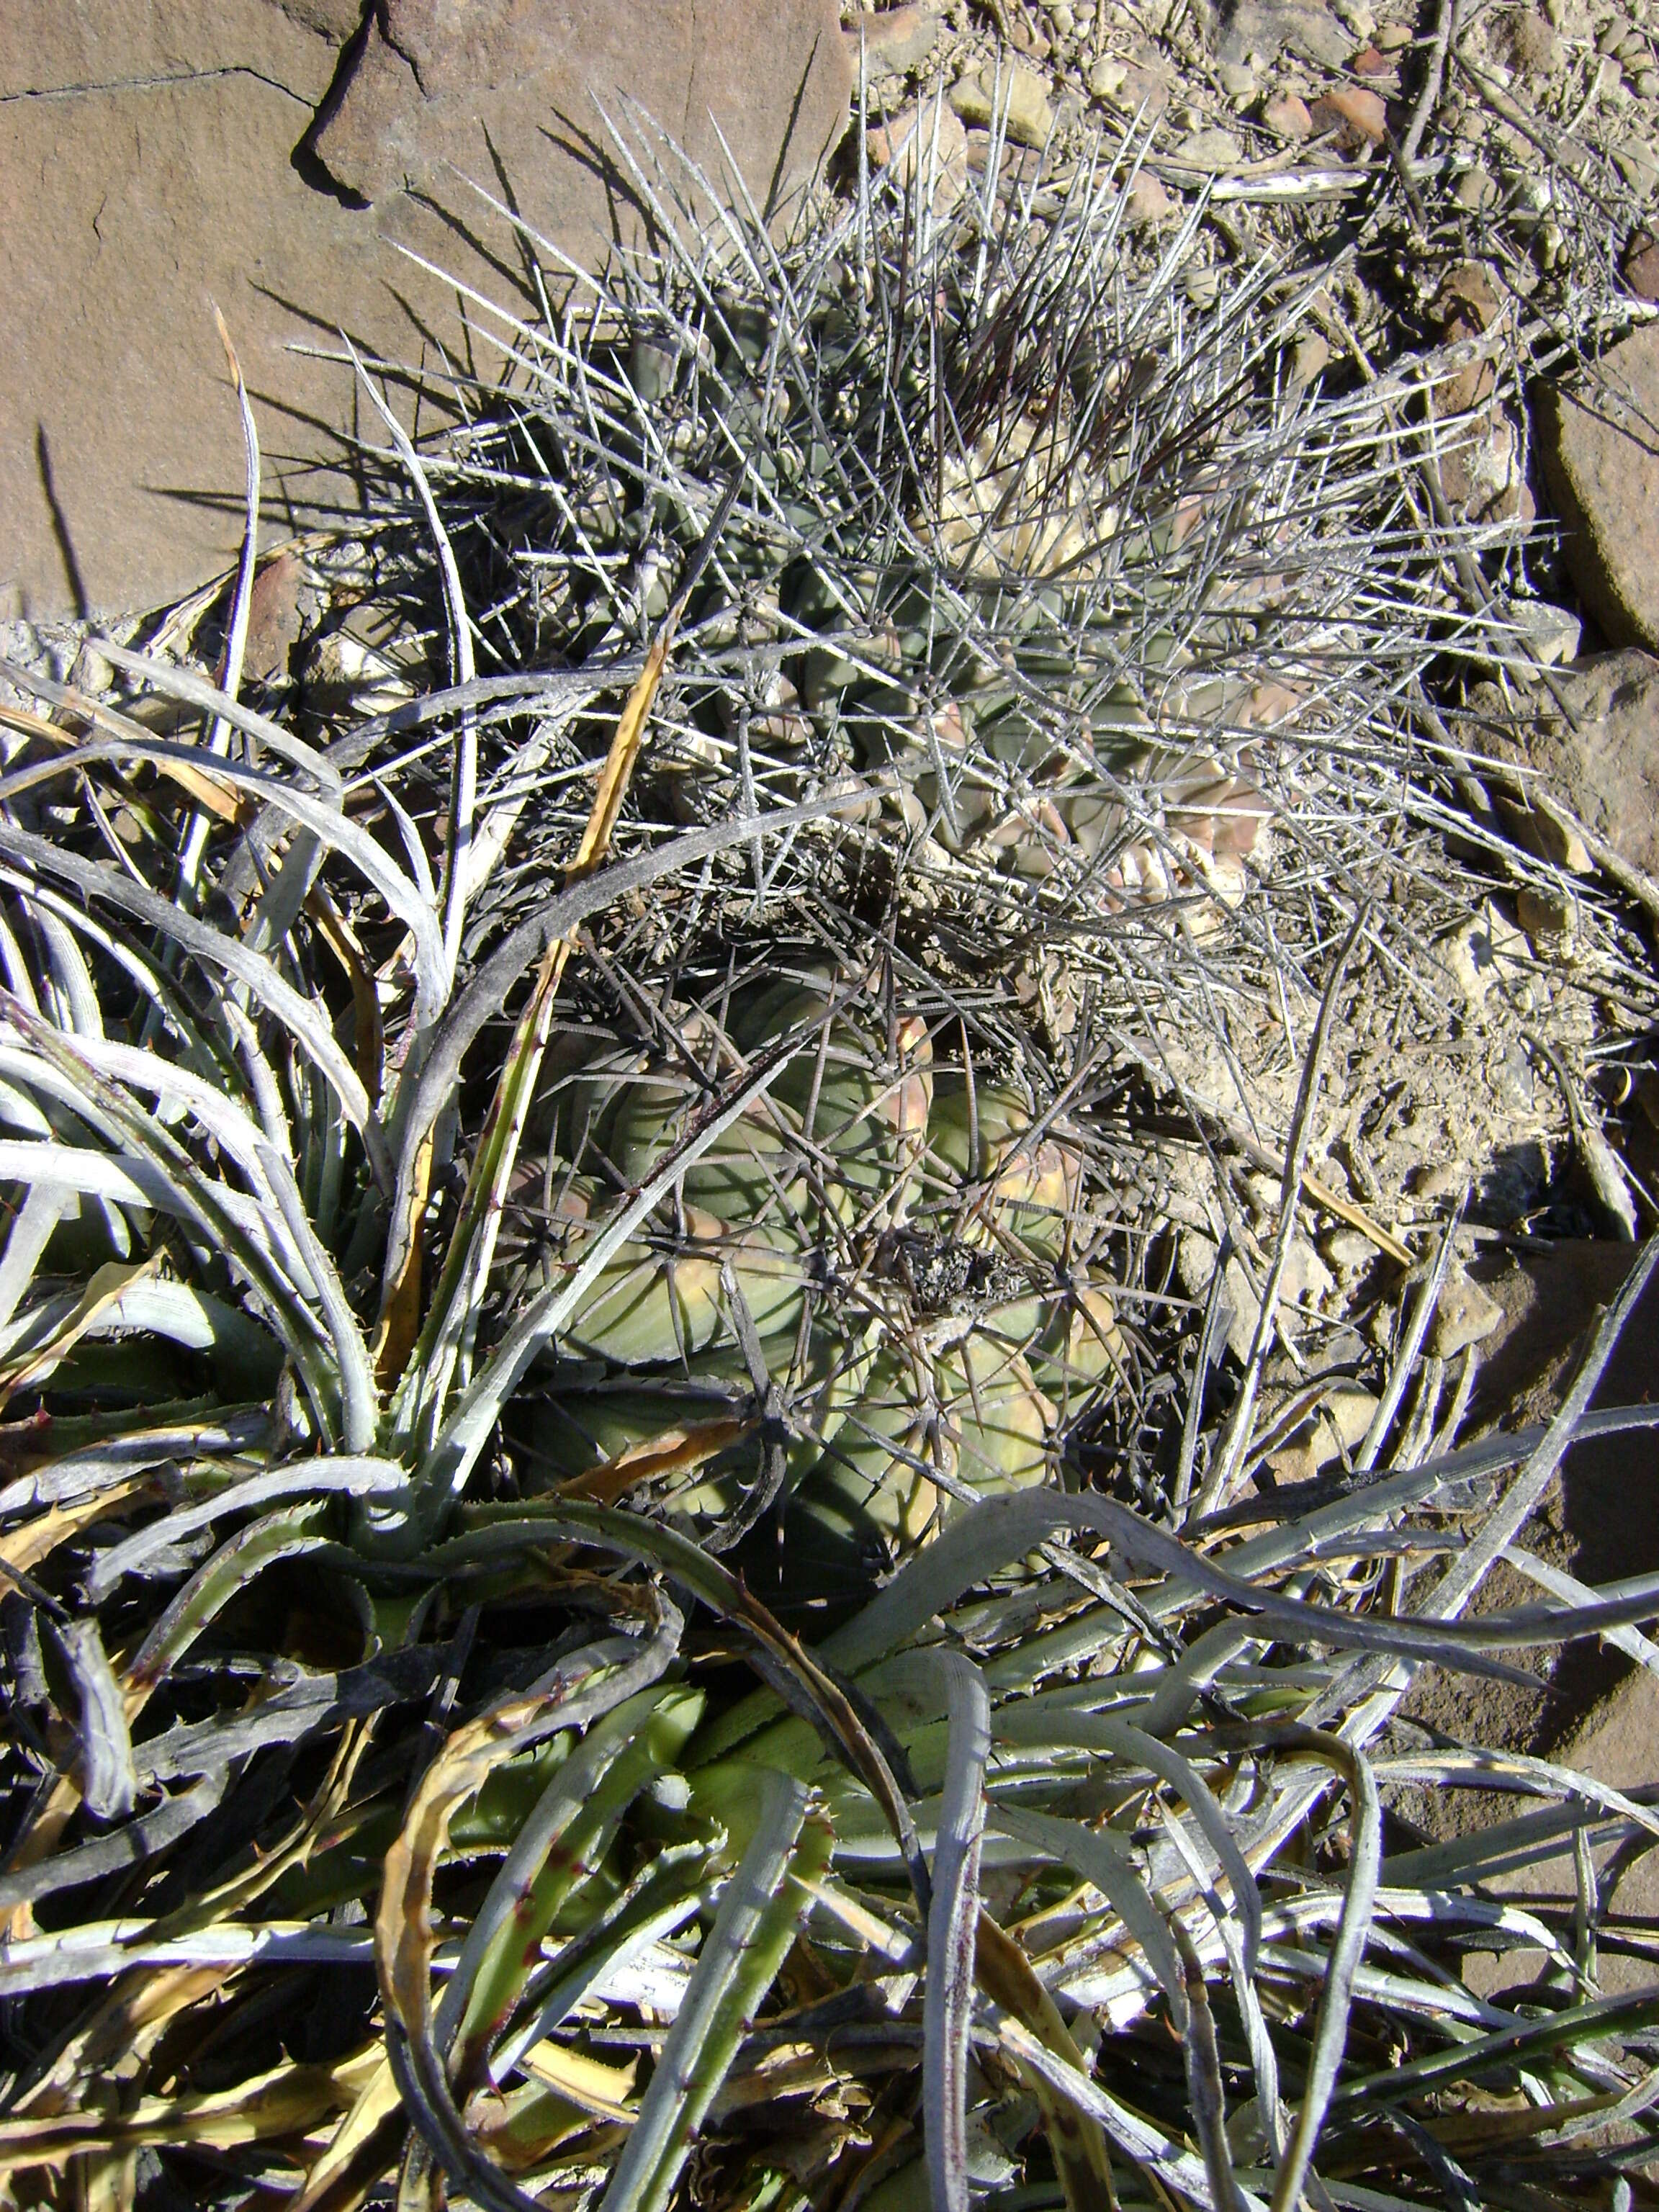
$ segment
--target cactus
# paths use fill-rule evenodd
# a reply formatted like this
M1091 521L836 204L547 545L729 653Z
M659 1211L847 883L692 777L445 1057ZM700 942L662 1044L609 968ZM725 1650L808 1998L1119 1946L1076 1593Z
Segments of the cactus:
M899 1023L890 1043L835 1003L831 979L822 973L751 985L728 997L721 1012L730 1051L751 1057L793 1043L766 1095L680 1180L668 1225L626 1243L570 1318L557 1356L543 1362L524 1429L537 1488L604 1486L604 1466L689 1414L735 1410L750 1390L737 1308L788 1414L787 1477L774 1500L780 1541L759 1531L749 1547L759 1586L786 1609L852 1596L971 1500L1043 1480L1063 1438L1055 1399L1081 1419L1119 1342L1109 1290L1087 1279L1069 1250L1085 1203L1083 1155L1074 1138L1037 1127L1031 1107L1014 1087L940 1062L919 1018ZM687 1066L714 1042L713 1024L694 1012L677 1025L672 1059L598 1045L550 1073L527 1123L524 1189L562 1194L558 1212L523 1206L518 1297L544 1289L575 1264L617 1204L665 1158L708 1095ZM762 1480L765 1443L753 1437L634 1497L706 1540Z
M805 221L781 241L744 216L714 215L705 180L660 140L617 142L653 216L650 241L574 292L566 313L516 345L522 383L507 415L481 426L450 462L447 511L459 536L483 514L529 650L592 667L646 636L666 611L678 563L735 483L731 520L680 617L665 729L644 773L673 819L711 819L732 802L785 801L848 769L880 779L889 829L928 863L939 895L985 916L987 873L1039 884L1104 923L1127 906L1181 896L1201 930L1246 893L1274 811L1308 803L1303 761L1316 757L1327 805L1343 783L1345 753L1391 757L1398 742L1379 672L1397 690L1427 662L1423 611L1435 593L1400 476L1412 440L1387 392L1328 395L1291 384L1285 363L1303 301L1267 268L1240 272L1222 308L1194 315L1174 280L1193 227L1148 264L1124 229L1120 175L1100 149L1064 180L1003 190L994 175L948 209L929 196L930 112L921 111L921 157L860 173L851 204ZM501 487L525 488L503 544Z

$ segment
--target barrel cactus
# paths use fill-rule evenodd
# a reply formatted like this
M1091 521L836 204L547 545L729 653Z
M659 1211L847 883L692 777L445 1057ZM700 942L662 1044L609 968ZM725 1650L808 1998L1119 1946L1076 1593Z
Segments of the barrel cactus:
M526 1393L520 1434L531 1485L615 1488L602 1469L678 1423L707 1423L708 1455L689 1452L665 1486L641 1468L638 1494L720 1549L747 1537L764 1509L774 1524L749 1542L752 1579L786 1607L852 1601L967 1503L1052 1475L1059 1446L1125 1358L1109 1291L1091 1266L1084 1148L1012 1084L938 1050L917 1014L878 1030L866 997L810 970L726 994L720 1017L664 1009L672 1052L628 1050L594 1029L573 1037L531 1112L519 1174L520 1237L507 1278L509 1304L571 1266L623 1194L643 1182L706 1104L720 1054L784 1055L769 1090L681 1179L673 1222L629 1240L610 1261ZM787 1436L720 1443L740 1405L769 1397Z
M1126 226L1124 179L1143 148L1010 188L992 168L953 201L938 193L937 117L924 105L902 155L788 232L715 210L707 181L660 143L618 142L652 217L648 234L544 328L506 321L515 366L509 406L465 435L445 468L449 526L488 560L501 629L588 665L648 638L723 495L734 501L718 547L679 615L666 720L648 772L672 819L708 820L734 803L781 802L849 769L881 780L886 842L908 842L914 886L995 931L1018 911L987 878L1034 883L1103 925L1127 906L1178 896L1201 933L1255 880L1247 866L1275 809L1346 806L1357 757L1387 771L1400 755L1392 702L1425 665L1429 610L1448 635L1431 556L1438 538L1413 510L1413 434L1389 388L1325 393L1293 380L1291 344L1315 288L1286 283L1271 264L1237 270L1223 307L1195 312L1179 282L1195 225L1151 254Z

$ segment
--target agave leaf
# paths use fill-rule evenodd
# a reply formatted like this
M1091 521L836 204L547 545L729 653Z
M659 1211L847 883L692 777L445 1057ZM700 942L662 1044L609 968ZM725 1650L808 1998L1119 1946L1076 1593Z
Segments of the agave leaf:
M1389 2103L1462 2081L1478 2081L1491 2070L1536 2063L1556 2050L1593 2045L1604 2039L1650 2027L1659 2022L1659 2001L1646 1988L1583 2001L1540 2017L1519 2019L1514 2025L1484 2036L1455 2043L1450 2051L1403 2062L1400 2067L1362 2075L1341 2085L1331 2096L1332 2109L1345 2110L1370 2103Z
M328 1500L289 1506L251 1524L217 1548L185 1583L149 1633L128 1670L129 1690L134 1697L146 1696L208 1624L267 1566L283 1559L323 1548L332 1540L333 1510Z
M137 1791L132 1747L123 1696L106 1653L96 1620L90 1617L52 1625L52 1632L69 1672L78 1709L76 1719L79 1789L88 1810L97 1818L111 1820L131 1814Z
M142 684L148 690L178 700L229 724L271 754L312 777L322 791L338 796L343 787L340 770L326 752L319 751L283 726L242 702L186 665L124 647L107 639L100 639L98 651L115 668ZM128 744L154 743L154 732L99 702L86 701L82 709L98 727Z
M1364 1755L1334 1735L1314 1729L1275 1732L1275 1740L1287 1750L1304 1751L1332 1765L1345 1778L1351 1792L1352 1839L1335 1942L1332 1948L1303 2096L1289 2143L1277 2171L1271 2212L1297 2212L1318 2136L1329 2106L1344 2053L1355 1978L1363 1958L1375 1907L1382 1854L1382 1814L1376 1784Z
M404 2126L399 2089L389 2062L384 2061L363 2087L325 2149L307 2171L305 2185L294 2199L292 2212L348 2212L359 2204L394 2156Z
M434 2040L463 2094L481 2079L490 2041L506 2021L527 1976L535 1951L568 1896L602 1855L603 1843L635 1795L674 1759L702 1713L702 1694L653 1686L597 1721L549 1787L519 1833L472 1921L435 2017Z
M896 1644L997 1567L1018 1559L1061 1527L1089 1530L1109 1538L1131 1562L1160 1567L1176 1584L1191 1583L1255 1616L1287 1638L1435 1661L1458 1671L1519 1680L1518 1673L1484 1656L1486 1650L1554 1643L1659 1613L1659 1577L1634 1578L1589 1607L1538 1608L1484 1616L1478 1624L1450 1621L1431 1627L1411 1617L1371 1618L1276 1595L1240 1578L1109 1498L1029 1490L971 1507L926 1551L905 1567L863 1613L826 1642L826 1654L853 1668Z
M33 2166L61 2167L70 2157L89 2149L196 2144L216 2149L301 2134L349 2103L362 2069L361 2062L339 2067L283 2065L232 2089L204 2094L144 2099L118 2117L94 2109L42 2118L0 2119L0 2172Z
M811 1900L793 1875L818 1876L828 1868L834 1833L822 1817L809 1819L810 1794L803 1784L769 1773L762 1779L760 1809L751 1839L728 1884L602 2203L605 2212L663 2212L678 2179L695 2131L726 2075L754 2012L775 1978Z
M404 1435L419 1435L421 1448L429 1451L457 1357L462 1359L461 1381L467 1381L466 1358L485 1289L525 1120L532 1101L568 948L566 939L549 953L517 1027L477 1147L443 1267L421 1334L407 1355L398 1404L398 1426ZM386 1367L397 1367L397 1348L390 1326L382 1357ZM407 1299L411 1285L400 1282L388 1315Z
M388 2048L400 2087L434 2153L469 2187L490 2189L494 2203L514 2201L470 2146L433 2040L430 1980L432 1884L454 1813L464 1800L474 1795L508 1745L521 1749L552 1732L595 1721L658 1679L674 1655L681 1619L666 1600L658 1596L658 1626L641 1644L614 1637L562 1659L538 1692L498 1703L453 1735L423 1775L408 1808L402 1831L388 1852L374 1930L375 1957L388 2023Z
M418 1343L414 1396L428 1398L429 1419L435 1423L448 1381L449 1353L476 1325L476 1308L492 1257L506 1191L544 1053L551 1012L572 941L565 935L549 946L530 1005L521 1017L473 1166L433 1310ZM615 732L572 869L578 878L592 873L606 854L672 640L672 622L655 638ZM433 1155L423 1145L412 1156L417 1180L408 1203L409 1237L395 1275L388 1252L377 1364L391 1378L403 1375L419 1294L422 1252L414 1222L424 1196ZM470 716L464 715L455 769L445 944L452 971L459 941L476 776L476 744ZM382 401L374 396L416 481L441 546L459 654L465 649L464 684L472 676L470 636L452 554L413 449Z
M458 564L419 455L400 422L368 375L349 338L345 347L360 383L389 431L404 467L413 483L435 545L451 639L453 678L459 687L467 688L476 678L472 635ZM453 974L465 908L477 787L477 736L475 719L469 708L459 714L452 764L450 831L447 849L448 871L441 927L446 988Z
M1035 1711L1016 1705L998 1713L998 1737L1015 1744L1041 1741L1077 1745L1116 1755L1148 1769L1182 1793L1222 1864L1232 1889L1235 1908L1244 1925L1244 1958L1252 1973L1261 1931L1261 1901L1255 1881L1232 1834L1224 1812L1206 1783L1180 1750L1164 1744L1131 1721L1107 1714L1065 1714L1045 1709Z
M366 1455L319 1455L242 1480L196 1505L177 1507L160 1521L99 1554L87 1577L88 1595L96 1603L155 1549L169 1546L225 1515L268 1504L277 1498L340 1493L348 1496L383 1495L401 1491L406 1481L405 1471L396 1462Z
M268 878L258 903L243 932L243 940L249 949L264 954L283 944L306 907L327 854L324 842L313 830L301 829L293 835L283 856L280 871Z
M528 2046L520 2063L525 2072L588 2112L631 2126L637 2117L637 2106L630 2101L638 2061L631 2059L625 2069L605 2066L592 2058L545 2039Z
M721 1616L744 1626L775 1671L776 1680L787 1681L836 1747L848 1768L874 1801L896 1843L924 1911L932 1889L914 1823L886 1759L844 1690L720 1562L680 1534L626 1512L563 1500L548 1500L533 1515L511 1506L500 1519L476 1514L474 1528L430 1554L432 1564L544 1540L549 1533L593 1544L663 1568Z
M52 1506L45 1515L8 1530L0 1540L0 1564L17 1574L28 1574L63 1543L92 1523L117 1516L123 1506L149 1492L152 1486L141 1474L101 1489L94 1498L83 1498L70 1506Z
M1202 1965L1187 1931L1177 1917L1171 1923L1183 1960L1188 2020L1183 2041L1189 2104L1202 2149L1212 2202L1221 2212L1241 2212L1242 2198L1226 2133L1224 2092L1213 2016L1209 2007Z
M638 1955L665 1942L699 1911L705 1901L711 1863L725 1851L725 1835L717 1830L714 1841L670 1846L590 1928L568 1942L553 1966L557 1980L542 1995L531 2018L504 2039L491 2057L491 2074L499 2082L520 2063L520 2054L552 2034L587 1995L599 1993L610 1976Z
M949 1750L933 1865L933 1891L927 1921L927 1973L924 2000L923 2104L927 2160L934 2212L967 2212L966 2120L969 2031L974 1996L973 1954L977 1917L979 1859L985 1819L985 1765L990 1746L990 1705L983 1680L967 1657L945 1651L935 1662L945 1674L949 1698Z
M118 1425L95 1441L52 1455L48 1448L41 1453L41 1464L0 1487L0 1514L8 1516L41 1504L70 1503L168 1462L244 1452L261 1443L268 1425L262 1408L226 1414L216 1406L209 1412L198 1404L168 1409L183 1417L153 1426L134 1425L125 1432ZM160 1409L147 1408L137 1423Z
M168 1798L110 1834L55 1853L46 1863L0 1877L0 1912L9 1913L17 1907L137 1867L164 1851L216 1808L222 1798L229 1778L222 1768L203 1778L191 1789Z
M989 2008L983 2026L975 2025L975 2039L1002 2051L1042 2077L1083 2112L1091 2115L1129 2157L1209 2212L1233 2212L1233 2208L1215 2206L1204 2163L1158 2126L1060 2057L1020 2021L994 2007ZM1261 2198L1241 2188L1235 2202L1238 2212L1267 2212Z
M47 1183L31 1183L27 1189L22 1206L15 1211L0 1260L0 1330L5 1329L31 1284L54 1231L73 1202L71 1193Z
M123 1292L152 1273L156 1263L148 1260L129 1267L109 1261L97 1269L70 1310L54 1322L46 1340L31 1345L20 1358L0 1360L0 1410L16 1393L49 1373L120 1299Z
M362 1454L374 1443L377 1429L378 1401L374 1376L354 1316L333 1264L318 1240L286 1163L270 1146L261 1146L258 1157L318 1297L336 1356L336 1373L344 1441L348 1452Z
M976 1920L975 1960L976 1978L986 1994L1079 2074L1087 2074L1086 2062L1024 1952L981 1905ZM1109 2156L1099 2121L1060 2096L1045 2076L1022 2067L1021 2074L1038 2101L1069 2212L1117 2212Z
M391 1184L390 1165L380 1127L355 1070L341 1051L320 1012L284 980L268 959L247 951L238 940L185 915L143 885L134 884L115 871L82 859L32 835L0 823L0 854L12 860L24 875L24 896L35 896L34 884L42 878L64 880L89 902L111 905L169 939L212 971L222 970L243 986L289 1033L339 1097L348 1117L361 1133L377 1177Z
M414 938L420 1019L429 1020L448 990L441 927L431 903L416 884L395 866L383 847L334 802L304 792L265 771L226 759L215 761L215 777L234 790L280 810L322 848L340 853L379 894ZM155 763L189 759L190 750L147 735L120 746L121 752ZM48 766L55 774L88 765L115 750L105 743L75 749ZM40 781L46 769L34 768L0 780L0 796L10 796L14 787ZM302 850L297 864L309 890L309 873Z
M319 1327L264 1240L264 1218L255 1207L252 1231L242 1226L247 1202L239 1205L228 1186L204 1174L185 1150L155 1118L142 1115L118 1086L101 1076L65 1041L0 994L12 1020L28 1030L31 1040L46 1060L71 1079L78 1078L99 1112L112 1121L137 1157L127 1168L91 1166L103 1156L78 1148L47 1146L41 1150L64 1152L64 1172L43 1178L71 1184L75 1177L103 1174L111 1190L122 1175L143 1203L160 1206L198 1228L235 1263L256 1293L276 1315L325 1433L338 1421L341 1383L351 1393L354 1377L340 1376L321 1355ZM288 1169L273 1147L264 1146L258 1156L265 1177L276 1176L279 1190L291 1182ZM0 1156L26 1148L0 1145Z
M1144 1953L1149 1967L1163 1987L1178 2027L1185 2020L1185 1978L1169 1928L1135 1867L1129 1846L1105 1827L1085 1828L1080 1822L993 1800L988 1817L994 1826L1072 1867L1101 1893Z

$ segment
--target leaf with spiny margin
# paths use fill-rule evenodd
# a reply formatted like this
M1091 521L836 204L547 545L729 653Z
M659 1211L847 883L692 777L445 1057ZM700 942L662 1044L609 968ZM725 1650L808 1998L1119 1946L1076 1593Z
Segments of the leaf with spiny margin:
M694 2133L725 2078L757 2009L777 1975L811 1899L795 1876L817 1879L828 1869L835 1840L828 1820L811 1812L811 1795L805 1784L780 1774L764 1778L760 1814L748 1847L724 1893L635 2120L602 2203L601 2212L663 2212L679 2176Z

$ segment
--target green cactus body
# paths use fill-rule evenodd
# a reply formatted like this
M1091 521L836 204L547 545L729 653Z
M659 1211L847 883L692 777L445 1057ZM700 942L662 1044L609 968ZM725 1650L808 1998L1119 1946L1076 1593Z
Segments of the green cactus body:
M1042 1482L1053 1464L1061 1407L1069 1418L1115 1373L1110 1300L1055 1273L1081 1197L1082 1163L1075 1146L1053 1131L1033 1137L1034 1115L1024 1092L990 1076L935 1061L927 1024L906 1016L884 1035L842 1012L828 975L806 974L750 981L732 993L721 1009L729 1048L749 1061L789 1037L799 1043L772 1080L765 1101L740 1119L685 1176L656 1227L633 1238L608 1263L565 1330L559 1358L541 1364L542 1384L524 1432L543 1480L556 1482L592 1473L691 1422L734 1416L752 1400L728 1285L735 1285L762 1347L770 1381L785 1395L790 1434L779 1504L790 1591L848 1590L902 1555L959 1510L958 1500ZM574 1111L570 1054L554 1081L562 1087L532 1121L550 1146L580 1137L574 1158L548 1152L534 1176L568 1196L564 1219L550 1224L543 1279L574 1265L617 1200L593 1170L634 1186L693 1123L707 1091L689 1066L653 1056L627 1073L605 1073L606 1097ZM694 1459L654 1492L681 1526L694 1529L726 1518L759 1475L761 1447L751 1432ZM757 1535L744 1570L775 1582L775 1539ZM702 1017L684 1025L686 1046L702 1057L716 1032ZM607 1072L631 1065L615 1044L605 1054ZM868 1279L856 1297L841 1282Z

